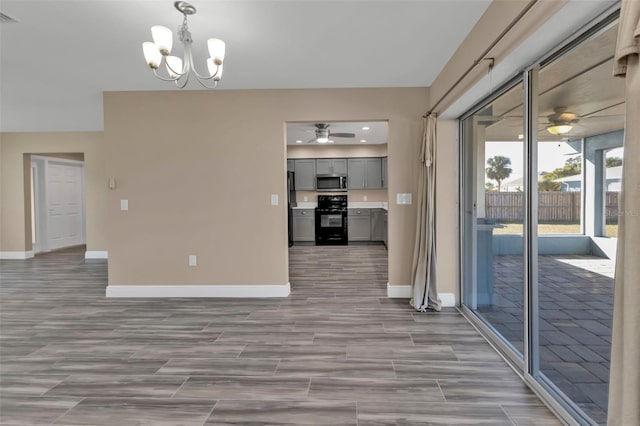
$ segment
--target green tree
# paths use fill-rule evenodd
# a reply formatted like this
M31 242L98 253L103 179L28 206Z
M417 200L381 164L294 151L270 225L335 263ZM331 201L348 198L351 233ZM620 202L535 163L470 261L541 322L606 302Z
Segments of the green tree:
M510 166L511 166L511 160L506 157L497 155L487 160L486 176L490 179L497 181L498 192L501 190L501 182L508 178L511 174L512 170Z
M606 160L606 168L621 166L622 166L622 158L618 157L607 157Z
M539 191L560 191L562 188L562 182L555 182L555 180L564 177L576 175L581 173L581 155L576 157L567 159L563 167L557 168L550 172L544 174L541 182L539 182L538 187Z
M498 190L497 189L496 185L491 182L487 182L486 181L485 186L486 191L490 192L494 192Z

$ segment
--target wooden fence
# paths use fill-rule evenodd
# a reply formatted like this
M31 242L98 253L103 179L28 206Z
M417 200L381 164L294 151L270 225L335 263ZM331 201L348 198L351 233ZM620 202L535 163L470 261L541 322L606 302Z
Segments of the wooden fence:
M581 200L582 196L581 192L546 192L538 192L538 222L543 223L580 223ZM485 199L485 217L503 222L523 222L523 192L486 192ZM618 192L607 192L605 199L605 211L607 223L617 223L618 217Z

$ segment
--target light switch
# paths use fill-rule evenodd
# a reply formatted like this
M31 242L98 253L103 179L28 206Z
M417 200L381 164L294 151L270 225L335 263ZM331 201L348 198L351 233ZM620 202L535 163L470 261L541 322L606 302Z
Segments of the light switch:
M307 202L308 201L308 197L306 196L304 196L303 199L304 202Z
M278 204L278 194L271 194L271 205L273 206L277 206Z
M121 211L128 211L128 200L121 200Z
M367 195L363 195L363 201L367 201L368 199Z
M197 256L195 255L189 255L188 262L190 267L195 267L197 264Z
M411 193L407 193L405 194L404 195L404 204L411 205L412 203L412 195Z
M412 204L412 194L410 193L397 193L396 196L396 204L401 205L408 205Z

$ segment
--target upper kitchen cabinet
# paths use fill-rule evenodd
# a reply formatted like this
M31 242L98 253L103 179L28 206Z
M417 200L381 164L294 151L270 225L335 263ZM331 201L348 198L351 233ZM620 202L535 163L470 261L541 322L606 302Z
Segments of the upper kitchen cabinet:
M379 189L383 188L382 175L382 158L354 158L352 159L348 159L348 189Z
M347 159L343 158L338 159L316 159L316 171L318 175L336 175L347 176Z
M295 187L296 190L315 190L316 172L316 159L294 159Z

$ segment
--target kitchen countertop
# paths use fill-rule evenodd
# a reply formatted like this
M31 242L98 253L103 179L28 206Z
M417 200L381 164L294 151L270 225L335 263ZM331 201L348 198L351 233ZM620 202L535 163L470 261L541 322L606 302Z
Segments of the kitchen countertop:
M388 211L388 202L348 202L348 208L380 208ZM291 209L313 209L317 207L317 203L313 202L298 202L296 206Z

